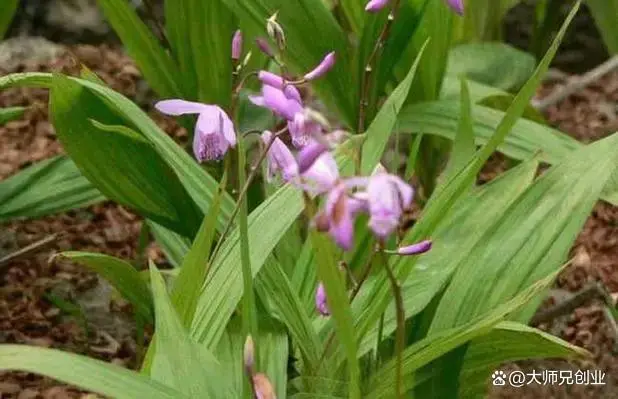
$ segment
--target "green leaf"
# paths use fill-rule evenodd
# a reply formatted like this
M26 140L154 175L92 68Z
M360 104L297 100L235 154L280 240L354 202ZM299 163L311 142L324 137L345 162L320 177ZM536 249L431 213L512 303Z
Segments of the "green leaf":
M0 345L0 370L16 370L40 374L103 395L120 399L148 398L159 399L168 399L189 398L182 393L125 368L101 361L57 350L19 345Z
M10 26L17 9L20 0L3 0L2 4L0 4L0 40L4 37L7 31Z
M303 75L315 67L326 54L332 51L336 52L337 61L333 69L323 77L312 83L318 96L332 109L337 111L343 123L349 126L354 126L356 121L358 90L355 76L348 61L351 57L346 35L322 0L222 0L241 21L251 22L253 28L265 35L266 20L276 12L279 14L277 20L284 29L288 45L285 52L284 59L294 72Z
M354 331L354 324L350 307L349 298L343 277L335 261L334 244L329 237L313 229L310 233L315 254L318 278L324 286L327 298L327 306L333 320L338 346L342 346L347 360L346 364L349 375L349 398L361 398L360 383L360 369L357 357L358 346Z
M208 347L212 348L219 340L227 323L243 293L242 275L240 268L240 249L238 229L234 229L220 249L219 254L213 263L200 297L191 331L194 338ZM286 185L265 201L249 215L249 224L248 233L251 244L251 250L250 254L253 277L257 274L281 236L285 233L303 209L302 194L294 187Z
M498 147L499 151L512 158L520 160L525 159L540 151L541 159L549 163L555 163L571 154L575 150L584 146L576 140L554 129L526 119L518 119L503 142ZM399 115L399 126L402 133L409 132L420 132L436 135L454 140L458 128L458 124L461 117L460 102L453 100L440 100L438 101L415 104L402 109ZM472 105L472 113L476 145L483 145L487 142L505 116L504 112L479 105Z
M227 183L227 174L224 174L220 184L220 188L214 199L209 212L205 217L199 230L190 248L184 257L179 274L174 283L171 298L178 313L183 326L188 329L191 324L201 289L207 275L209 267L209 259L215 238L216 232L217 217L219 212L221 199Z
M256 348L261 353L256 366L257 371L266 374L273 387L278 398L285 398L287 386L288 338L280 325L270 320L261 320L258 337L253 337ZM229 323L216 348L216 355L226 367L226 376L231 382L233 386L240 387L246 381L246 377L243 359L243 350L246 337L242 332L241 319L233 318Z
M463 368L459 377L460 384L459 397L464 398L477 398L485 395L490 375L493 371L505 362L545 358L560 358L591 357L590 353L583 349L568 343L554 336L537 329L529 327L523 324L505 321L495 326L488 334L478 337L471 342L465 356Z
M352 33L358 34L361 30L364 24L365 16L365 12L364 8L363 1L359 0L340 0L338 4L350 25Z
M483 238L474 246L465 261L459 265L436 310L429 333L431 334L464 324L468 320L482 314L516 295L533 282L552 274L565 261L572 244L592 209L616 165L615 147L618 142L617 134L579 150L562 163L553 167L540 178L483 234ZM536 309L528 308L528 314ZM522 320L526 320L526 315L521 315Z
M476 150L474 129L471 110L471 103L469 89L465 78L461 78L461 110L457 133L452 147L451 154L443 175L447 181L464 168L471 160Z
M208 211L213 197L217 191L218 182L196 163L186 151L175 143L172 138L160 129L153 120L135 104L121 94L116 92L105 86L85 80L74 78L69 78L72 82L77 83L99 98L104 103L107 110L137 132L141 134L149 140L164 160L172 167L195 202L202 210L205 215ZM51 74L45 73L24 73L8 75L0 78L0 89L17 86L22 87L51 87ZM234 207L234 203L231 197L227 194L223 198L218 223L218 230L224 228Z
M236 26L233 16L221 0L202 1L198 0L165 1L166 30L174 53L183 74L177 78L182 80L185 95L191 100L198 100L205 103L217 104L226 109L230 104L232 89L231 39Z
M132 304L135 311L143 320L150 323L154 320L154 316L152 304L152 297L148 287L137 270L131 264L112 256L95 253L67 251L69 252L63 252L58 255L81 264L87 267L100 275L105 279L128 301Z
M506 44L497 42L485 42L459 45L450 50L446 73L455 76L463 75L471 80L508 91L519 89L534 72L536 62L533 56Z
M72 161L64 156L59 156L39 162L22 170L14 175L0 182L0 222L17 218L35 218L84 207L101 202L106 199L80 172Z
M508 301L486 313L482 316L471 319L461 326L446 330L417 342L407 348L404 352L403 368L404 374L404 390L410 390L421 383L426 382L426 378L418 378L417 371L426 365L466 343L476 338L486 334L503 319L527 304L532 299L545 290L554 280L559 273L555 272L533 284ZM374 374L370 383L371 393L365 397L376 398L388 398L392 397L394 389L392 382L392 377L395 367L395 360L391 359Z
M474 0L474 3L466 3L466 11L463 20L460 17L457 22L461 29L460 35L459 39L466 42L479 42L497 40L502 39L503 19L509 9L522 1L520 0Z
M186 254L189 250L191 243L188 239L154 222L146 220L148 221L145 221L148 225L154 238L160 246L168 261L175 267L180 267Z
M140 19L136 12L132 8L127 0L98 0L98 3L107 19L126 47L129 54L135 61L152 88L162 97L182 97L181 86L178 82L181 77L180 71L149 29Z
M197 230L196 221L201 219L200 211L190 197L174 172L162 159L147 140L131 129L122 125L123 121L114 114L91 92L70 79L56 75L53 79L50 101L50 112L57 134L65 149L86 177L107 197L131 208L159 223L184 235L193 236Z
M270 303L276 313L289 330L291 336L308 363L306 367L310 370L315 370L320 358L322 346L319 338L314 329L309 316L299 297L279 263L271 256L258 275L256 283L256 290L263 301Z
M366 132L367 138L363 146L362 153L362 158L361 173L365 175L371 174L373 170L380 160L385 149L391 134L397 121L397 116L407 97L416 73L417 68L422 57L426 43L420 50L414 63L410 69L407 76L397 87L385 102Z
M191 341L175 311L167 292L164 281L160 273L151 261L150 266L150 273L156 316L156 351L152 372L153 378L162 379L167 383L192 398L211 398L219 397L226 392L234 396L218 361L206 348Z
M0 108L0 126L10 121L18 119L22 117L26 109L25 107L9 107L5 108ZM1 14L1 9L0 12Z
M613 55L618 54L618 27L616 23L616 15L618 15L618 0L588 0L586 4L596 22L597 27L602 36L609 53Z

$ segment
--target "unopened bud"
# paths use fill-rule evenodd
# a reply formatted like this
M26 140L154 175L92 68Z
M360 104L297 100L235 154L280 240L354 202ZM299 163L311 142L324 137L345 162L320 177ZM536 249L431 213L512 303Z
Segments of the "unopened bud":
M320 77L327 73L334 66L336 59L335 52L331 52L325 56L318 66L304 76L305 81L310 81Z
M271 383L266 375L262 373L257 373L252 377L253 387L257 399L276 399L276 395L273 387Z
M427 252L431 249L432 245L432 240L426 240L421 242L414 244L398 248L396 252L399 255L407 256L414 255L418 255Z
M254 343L251 335L248 335L245 342L244 347L244 361L245 369L251 374L254 366L255 358Z
M242 57L243 37L242 32L238 29L233 36L232 45L232 59L237 61Z
M324 316L329 316L330 312L328 308L326 292L324 286L322 282L319 282L318 286L316 290L315 300L316 308L319 313Z
M284 30L281 26L277 21L278 12L267 19L267 32L269 36L277 45L280 51L285 50L286 46L286 42Z
M267 41L263 38L256 38L256 43L261 52L271 58L275 57L274 51L273 53L272 49Z

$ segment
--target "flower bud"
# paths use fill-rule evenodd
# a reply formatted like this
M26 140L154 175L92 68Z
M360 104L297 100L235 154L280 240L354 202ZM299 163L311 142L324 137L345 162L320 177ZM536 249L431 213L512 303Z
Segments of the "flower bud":
M253 369L255 360L254 343L251 335L248 335L245 342L244 347L244 361L245 369L251 374Z
M325 56L318 66L304 76L305 81L310 81L320 77L327 73L334 66L336 59L335 52L331 52Z
M450 8L459 15L463 15L464 11L464 1L462 0L447 0L447 2Z
M281 26L277 21L277 12L267 19L267 32L269 36L277 45L280 51L285 50L286 46L286 42L284 30Z
M242 56L243 38L242 32L238 29L233 36L232 45L232 59L236 61L240 60L241 56Z
M262 373L256 373L252 378L253 388L257 399L276 399L276 395L273 387L271 383L266 375Z
M327 305L327 298L325 288L321 281L316 290L315 300L316 308L321 315L325 316L329 316L330 312Z
M390 0L372 0L366 5L365 10L369 12L377 12L381 10L387 6Z
M432 240L426 240L421 242L414 244L398 248L396 252L397 254L405 256L416 255L422 254L427 252L431 249L432 245Z
M272 49L266 40L262 38L256 38L256 43L259 49L266 55L271 58L275 57L274 53Z

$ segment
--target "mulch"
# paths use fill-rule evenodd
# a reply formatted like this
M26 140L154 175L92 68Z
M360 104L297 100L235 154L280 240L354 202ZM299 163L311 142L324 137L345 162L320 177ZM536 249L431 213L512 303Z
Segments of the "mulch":
M50 248L10 264L0 271L0 343L22 343L76 352L129 367L135 367L135 342L131 328L99 328L87 332L80 321L50 303L48 293L73 302L102 284L98 277L75 264L63 260L49 261L54 254L69 249L104 253L130 260L138 258L137 244L141 226L141 219L121 206L108 202L84 209L34 220L15 221L4 225L0 233L0 254L11 252L57 232L61 236ZM592 352L595 358L586 362L551 360L520 362L505 366L502 370L599 369L605 371L607 385L598 387L570 386L531 386L514 389L500 387L492 390L491 397L612 398L618 381L618 360L613 352L615 338L597 302L575 309L571 314L538 326ZM0 107L22 105L29 107L23 118L0 127L0 180L35 162L63 153L47 117L47 94L45 90L16 88L0 93ZM572 249L573 264L561 274L556 283L555 289L577 292L593 281L600 281L612 293L618 292L618 208L599 201ZM546 116L550 123L584 142L597 140L617 130L618 73L614 73L548 110ZM16 71L0 71L0 75L7 72L56 70L76 75L79 69L74 57L78 58L101 77L113 88L144 105L149 104L149 94L131 60L119 50L103 45L98 47L82 45L70 47L70 53L50 64L21 65ZM90 394L46 378L26 373L0 373L0 398L94 398ZM111 294L106 316L121 320L119 326L131 326L130 306ZM168 132L180 139L187 136L183 130L155 113L150 114ZM494 156L491 168L485 172L485 181L507 166L503 158ZM162 260L162 255L155 245L147 248L147 256ZM562 82L548 82L538 94L543 95Z

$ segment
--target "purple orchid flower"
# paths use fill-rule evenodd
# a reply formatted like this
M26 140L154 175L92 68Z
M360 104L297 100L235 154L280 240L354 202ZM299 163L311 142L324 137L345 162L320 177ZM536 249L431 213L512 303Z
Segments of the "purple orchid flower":
M298 166L293 154L285 144L276 136L267 154L267 181L270 182L273 180L275 174L280 170L283 180L286 182L290 181L298 176L299 174ZM273 134L269 131L264 131L261 136L262 140L267 146L273 138Z
M385 238L393 232L399 224L403 211L411 205L414 193L413 188L397 176L381 172L370 177L367 182L365 195L370 216L369 225L376 235L381 238Z
M242 32L238 29L233 36L232 45L232 59L236 61L237 61L242 57L243 37Z
M320 282L317 287L316 291L315 300L316 308L319 313L324 316L329 316L330 312L328 308L326 292L323 284Z
M367 4L365 8L366 11L371 12L377 12L381 10L387 6L390 0L372 0L367 3Z
M328 151L328 147L324 144L320 142L313 140L307 145L299 151L297 158L299 173L303 173L310 169L319 157L327 151Z
M460 15L464 15L464 0L447 0L447 2L450 8L455 12Z
M354 242L354 221L356 217L361 211L365 210L366 206L364 202L353 197L348 194L349 182L345 181L338 184L328 192L325 206L322 212L316 216L315 225L321 231L327 231L331 236L337 245L346 250L352 249Z
M195 127L193 146L194 155L199 162L214 160L220 160L225 154L230 147L234 147L236 143L236 135L233 123L226 113L219 107L215 105L209 105L177 99L159 101L155 106L156 109L165 114L174 116L188 114L198 114L198 118Z
M338 167L334 158L331 153L325 152L317 158L309 168L301 174L302 182L297 185L307 192L312 197L326 193L332 189L338 184L340 177Z

